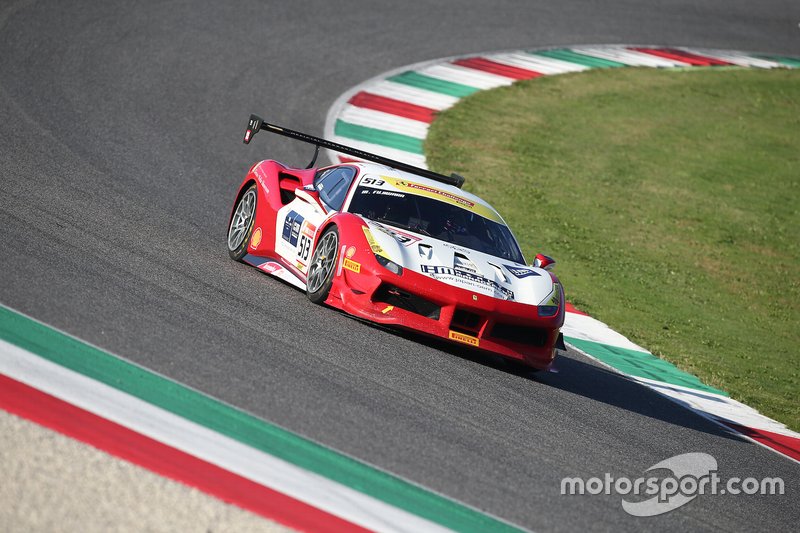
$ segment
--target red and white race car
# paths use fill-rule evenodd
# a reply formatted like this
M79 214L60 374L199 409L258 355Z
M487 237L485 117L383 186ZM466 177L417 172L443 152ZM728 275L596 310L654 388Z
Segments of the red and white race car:
M564 348L559 331L564 321L564 291L556 276L548 270L554 261L540 254L532 266L527 265L515 237L498 213L482 199L460 189L464 179L456 175L446 176L268 123L252 114L244 140L247 144L260 129L315 144L317 151L308 169L292 168L270 159L254 164L238 189L230 219L227 243L229 255L304 290L312 302L323 303L369 321L404 328L510 358L536 369L548 369L558 348ZM371 162L354 162L313 169L320 146Z

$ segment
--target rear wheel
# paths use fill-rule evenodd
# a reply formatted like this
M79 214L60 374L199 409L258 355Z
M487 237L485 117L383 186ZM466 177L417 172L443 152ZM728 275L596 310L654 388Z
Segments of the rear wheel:
M326 230L321 237L313 254L308 273L306 290L308 298L313 302L319 304L323 303L327 298L332 285L337 257L337 253L339 245L339 236L337 227L333 225Z
M256 210L257 196L257 186L253 183L241 197L238 202L234 211L229 228L228 234L227 245L229 254L232 259L239 261L246 255L247 249L253 230Z

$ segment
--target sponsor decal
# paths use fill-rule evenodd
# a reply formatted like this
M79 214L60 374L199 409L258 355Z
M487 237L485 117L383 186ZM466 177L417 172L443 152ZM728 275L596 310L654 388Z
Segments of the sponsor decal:
M394 179L390 178L386 178L394 183L395 186L401 189L410 189L416 191L420 191L444 197L452 201L469 209L472 209L475 205L475 203L459 196L442 190L417 183Z
M350 270L356 273L360 273L361 265L357 262L347 258L345 258L343 264L343 268Z
M396 192L379 190L376 190L372 192L372 194L396 197L401 198L405 198L406 194Z
M269 194L269 189L266 184L264 180L265 174L263 170L258 166L255 169L255 173L257 177L259 184L262 186L264 194Z
M454 267L461 270L467 271L471 273L478 274L477 267L468 259L460 257L456 254L454 257Z
M442 201L465 209L484 217L499 223L504 223L499 216L494 210L486 205L472 201L459 195L438 188L387 176L380 176L388 185L405 192L412 193L417 195Z
M455 250L466 254L470 252L470 250L466 248L446 242L441 242L441 246Z
M390 196L400 198L405 198L407 195L404 193L397 192L379 189L365 188L361 190L361 195L370 195Z
M356 248L354 246L350 246L347 250L346 253L346 257L348 258L352 258L356 252Z
M391 229L390 234L404 246L407 247L412 245L421 239L414 236L400 231L395 229Z
M375 226L376 229L392 237L406 247L410 246L421 239L418 237L402 232L394 228L381 226Z
M250 245L250 247L255 248L253 249L257 248L260 243L262 239L262 231L260 227L254 231L254 232L251 238Z
M449 339L453 340L473 346L479 346L479 339L476 337L458 332L449 330Z
M422 265L421 268L422 272L425 273L430 274L434 276L439 275L455 275L455 269L451 267L440 266L426 265Z
M513 300L515 294L511 290L501 286L496 281L472 272L458 268L444 266L422 265L421 268L422 273L428 274L437 279L440 277L454 277L473 285L479 285L488 287L501 294L506 300Z
M392 310L393 310L394 306L390 305L389 305L381 311L383 314L387 314L388 313Z
M258 266L258 268L265 272L272 274L277 273L284 270L282 266L275 262L268 261Z
M296 268L302 272L305 272L306 266L304 263L299 260L297 260L296 263Z
M533 276L541 276L538 273L528 268L521 267L508 265L503 265L507 271L516 277L521 279L526 277Z
M284 222L284 225L282 233L282 238L292 246L296 246L301 232L301 227L304 221L304 217L295 211L291 211L287 216Z
M454 276L457 278L478 284L487 286L502 294L507 299L513 299L513 291L501 286L494 280L489 279L477 274L459 269L454 269Z
M375 239L371 232L367 226L361 226L373 254L377 255L381 255L388 258L388 254L384 251L380 245Z
M314 236L317 228L315 225L308 221L306 221L302 228L302 232L303 234L311 239L313 239Z

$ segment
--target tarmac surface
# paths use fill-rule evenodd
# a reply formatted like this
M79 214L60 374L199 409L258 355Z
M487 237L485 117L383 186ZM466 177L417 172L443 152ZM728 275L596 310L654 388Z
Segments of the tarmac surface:
M250 112L275 123L319 136L330 104L351 86L399 66L451 55L558 45L617 43L679 45L800 55L800 3L733 0L638 2L633 0L537 2L438 1L402 3L352 2L60 2L52 1L4 2L0 7L0 275L0 302L290 430L519 525L536 530L795 529L800 517L798 464L737 438L652 392L602 368L573 352L559 358L559 373L530 377L509 372L502 363L427 341L373 327L307 301L305 294L228 258L225 246L226 225L236 187L252 163L265 157L305 165L314 150L285 139L260 137L248 147L240 142ZM722 477L783 477L786 496L704 496L673 512L645 520L625 515L618 496L561 496L560 480L567 476L642 476L648 467L671 456L694 450L716 457ZM18 436L3 430L3 449ZM2 502L25 494L4 489Z

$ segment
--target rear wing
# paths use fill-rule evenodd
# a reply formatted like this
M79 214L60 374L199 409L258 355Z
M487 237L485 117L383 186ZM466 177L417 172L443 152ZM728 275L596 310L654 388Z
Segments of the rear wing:
M315 162L319 152L320 147L353 156L357 158L382 164L400 170L408 172L450 185L462 188L464 181L464 177L454 173L448 176L384 157L303 133L278 126L268 123L256 115L251 114L243 142L248 145L258 131L265 130L280 135L302 141L316 146L314 157L307 168L311 168Z

